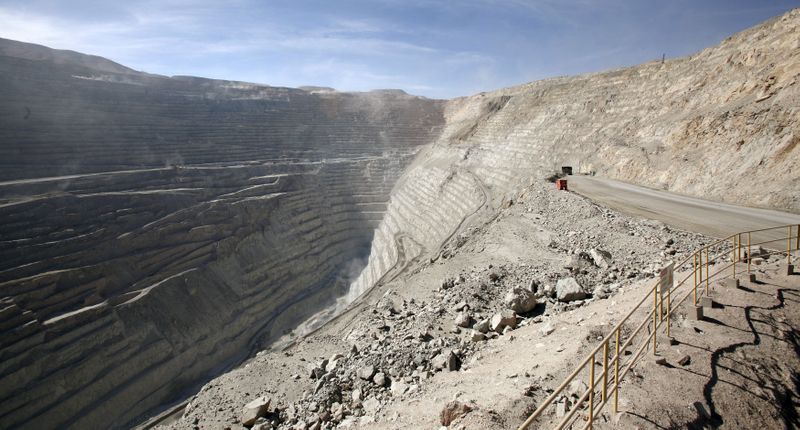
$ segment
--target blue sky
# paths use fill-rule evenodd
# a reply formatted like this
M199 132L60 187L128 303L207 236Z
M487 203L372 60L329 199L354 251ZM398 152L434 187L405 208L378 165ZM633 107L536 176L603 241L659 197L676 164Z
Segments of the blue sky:
M683 56L715 44L730 35L800 5L800 1L629 0L527 0L359 0L345 1L261 0L195 1L181 0L109 1L0 0L0 37L14 39L104 56L134 69L167 75L190 75L255 82L279 86L319 85L345 90L397 88L429 97L450 98L551 77L632 65L657 58Z

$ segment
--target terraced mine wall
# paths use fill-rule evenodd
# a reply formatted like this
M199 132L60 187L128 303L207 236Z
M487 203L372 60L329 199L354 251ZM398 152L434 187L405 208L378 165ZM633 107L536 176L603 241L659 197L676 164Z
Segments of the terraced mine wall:
M356 157L426 144L442 122L441 102L410 96L399 90L385 90L366 93L340 93L324 90L310 91L190 77L166 77L135 72L101 58L93 62L77 52L56 64L50 56L30 54L37 46L0 39L0 143L0 180L114 171L185 164L239 162L244 160L293 159L320 159L332 157Z
M392 92L353 94L273 88L241 83L144 75L98 58L5 46L0 64L3 183L0 187L2 290L0 369L0 421L5 426L121 426L250 352L345 291L351 298L419 261L446 257L472 222L489 222L502 205L511 205L525 186L569 165L580 173L593 173L715 200L800 211L800 154L798 117L800 74L800 13L793 11L692 56L591 75L552 79L441 103ZM366 266L348 290L350 263L367 258ZM41 177L78 174L73 178L45 179Z
M449 101L445 110L446 126L437 141L421 153L393 191L387 214L376 233L368 265L355 284L352 295L364 291L379 280L392 275L399 262L446 256L449 249L458 246L458 231L469 224L469 217L490 220L498 206L511 204L526 185L560 171L562 166L572 166L576 173L590 173L712 200L800 212L800 89L800 8L729 38L717 46L687 57L595 74L550 79Z
M432 142L443 123L442 103L391 91L354 94L287 89L191 78L168 78L137 73L102 59L6 43L0 62L0 159L3 181L0 190L0 428L123 428L260 349L348 291L354 265L365 263L375 230L383 216L391 189L420 146Z

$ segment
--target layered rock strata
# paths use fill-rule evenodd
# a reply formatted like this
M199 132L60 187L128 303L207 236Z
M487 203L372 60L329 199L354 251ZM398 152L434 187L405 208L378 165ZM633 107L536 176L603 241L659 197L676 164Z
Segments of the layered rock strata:
M796 120L800 103L800 11L795 10L692 56L601 73L541 81L441 103L390 91L348 95L321 88L288 89L233 82L145 75L99 58L33 48L7 41L0 42L0 172L1 252L0 421L8 427L123 425L240 358L345 291L353 261L368 260L349 293L352 298L423 258L443 258L467 225L490 220L526 186L567 165L582 173L593 173L715 200L800 211L800 126Z
M446 125L438 140L418 156L393 193L389 209L373 244L368 266L356 283L360 292L389 274L401 254L408 260L409 251L388 237L403 237L405 242L420 244L417 255L437 256L442 250L442 240L453 237L453 231L464 225L465 215L484 206L487 210L511 203L523 187L561 170L561 166L572 166L576 173L590 173L719 201L800 211L800 138L800 8L726 39L719 45L691 56L600 73L551 79L449 101L445 109ZM408 213L409 199L419 210Z
M355 94L296 90L190 78L170 78L141 74L78 53L39 55L22 44L4 42L0 64L2 178L0 185L0 415L1 428L102 428L127 425L246 357L346 292L355 268L362 268L392 187L421 144L430 143L442 124L441 103L390 91Z

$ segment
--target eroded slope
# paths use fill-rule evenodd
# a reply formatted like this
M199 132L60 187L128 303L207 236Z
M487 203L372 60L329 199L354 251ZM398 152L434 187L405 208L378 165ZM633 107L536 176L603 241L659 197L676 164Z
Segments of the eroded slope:
M739 204L800 211L800 124L797 120L800 103L800 10L796 10L726 39L723 43L693 56L602 73L551 79L450 101L445 109L446 127L436 143L421 153L395 188L387 214L375 237L368 267L357 282L362 291L386 275L401 254L406 259L424 255L438 256L444 243L465 222L465 216L483 208L488 213L503 204L508 204L520 189L570 165L578 172L596 174L704 198ZM398 244L394 237L403 237L405 242L417 244L417 253L409 255L408 246ZM419 209L409 213L407 206Z

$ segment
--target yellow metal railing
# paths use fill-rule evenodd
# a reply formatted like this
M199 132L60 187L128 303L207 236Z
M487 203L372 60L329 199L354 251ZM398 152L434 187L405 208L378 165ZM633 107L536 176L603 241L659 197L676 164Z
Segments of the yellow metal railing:
M652 344L653 355L657 354L657 332L666 321L666 334L670 337L671 319L673 312L691 296L695 307L698 303L698 289L704 290L699 294L709 296L710 279L722 278L725 271L732 269L732 278L736 278L738 264L746 263L746 273L750 275L754 247L786 241L785 251L776 249L765 250L767 255L786 254L786 265L792 264L792 251L800 250L800 224L740 232L705 246L674 266L675 272L692 272L677 283L670 281L669 287L662 292L659 287L662 283L661 278L644 296L541 404L518 429L528 429L564 393L566 389L579 375L588 373L588 388L555 426L559 430L574 422L578 413L584 413L585 429L592 429L595 418L609 402L609 397L613 397L613 412L619 412L619 397L620 383L641 357L643 352ZM641 322L628 334L626 325L648 300L652 294L654 304ZM640 345L624 364L620 353L626 351L646 326L649 334L639 339ZM711 274L710 267L718 262L731 261ZM679 289L691 286L677 301L672 301ZM595 369L599 355L602 371L598 379ZM746 236L746 245L742 247L742 240ZM600 402L595 402L599 390ZM614 355L609 356L612 344Z

